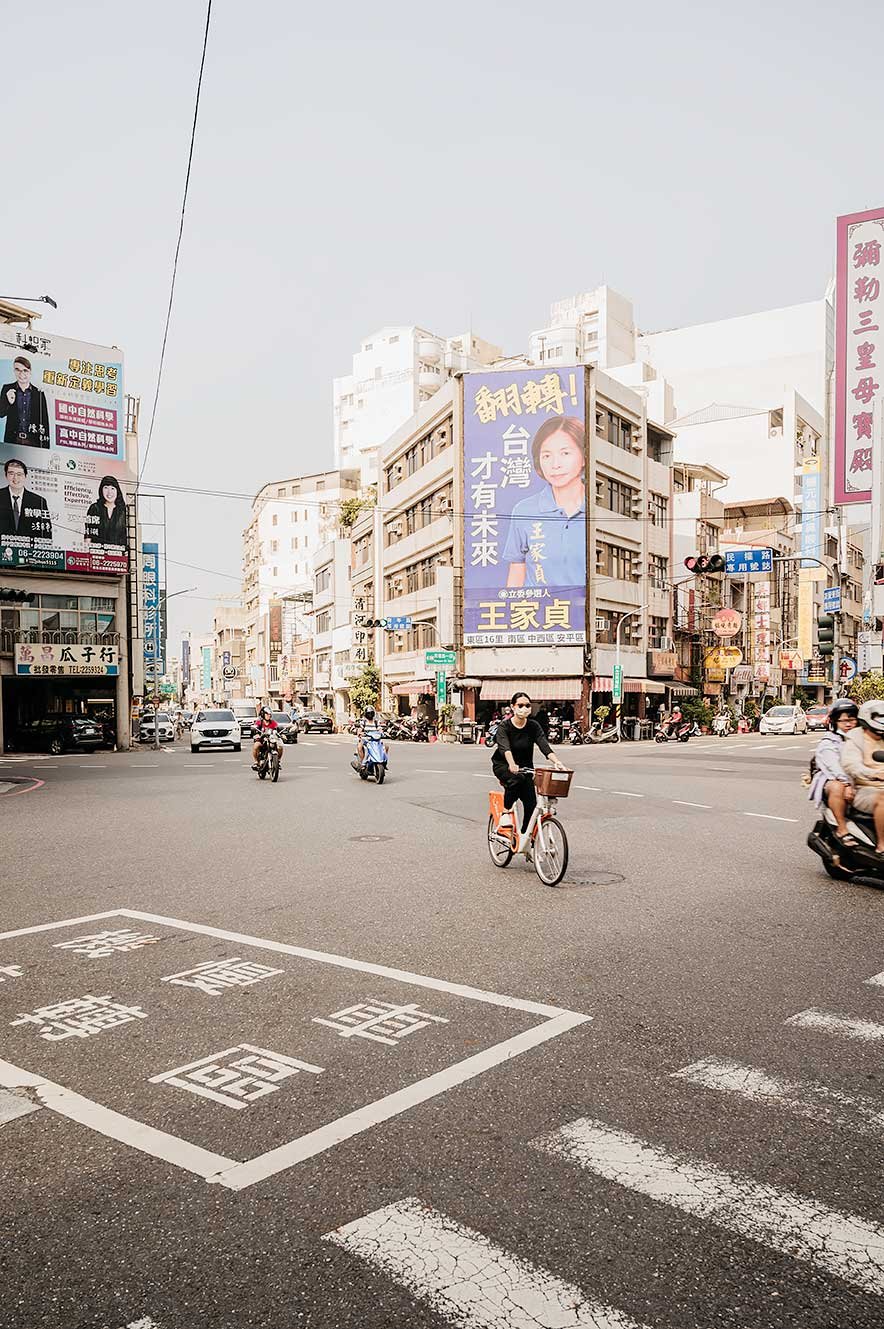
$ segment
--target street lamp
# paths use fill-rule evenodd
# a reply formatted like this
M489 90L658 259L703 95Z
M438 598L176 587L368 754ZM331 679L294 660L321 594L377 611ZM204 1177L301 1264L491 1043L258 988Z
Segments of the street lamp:
M615 635L615 673L620 678L621 694L621 702L616 705L616 730L618 742L621 737L622 678L621 655L621 645L620 632L623 622L630 617L641 617L641 611L627 611L618 618Z
M155 653L153 661L153 669L152 673L154 693L153 707L154 711L154 740L153 744L154 750L159 750L160 745L159 738L158 701L157 657ZM159 597L160 604L175 596L190 593L198 588L192 587L173 592L162 592Z
M17 303L21 302L28 303L45 303L57 310L58 306L56 301L51 297L47 295L37 297L4 297L0 296L0 300L5 300L11 303Z

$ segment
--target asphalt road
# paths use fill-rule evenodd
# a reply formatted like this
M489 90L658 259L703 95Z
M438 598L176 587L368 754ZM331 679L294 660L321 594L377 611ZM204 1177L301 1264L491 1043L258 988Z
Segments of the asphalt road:
M560 888L544 888L524 860L497 870L485 849L489 755L483 748L396 744L383 788L356 780L346 737L313 736L288 749L279 785L258 782L243 755L174 751L0 759L0 860L4 885L0 945L0 1163L3 1180L0 1325L23 1329L347 1329L653 1327L661 1329L878 1329L884 1320L884 1201L882 1195L884 980L883 895L831 882L803 843L811 814L800 781L815 740L755 737L566 750L575 785L559 809L571 841L571 865Z

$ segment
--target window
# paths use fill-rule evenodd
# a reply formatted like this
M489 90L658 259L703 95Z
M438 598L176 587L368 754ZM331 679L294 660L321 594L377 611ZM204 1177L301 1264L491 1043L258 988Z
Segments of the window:
M273 555L278 552L279 542L276 540L272 540L270 543L270 551Z
M666 649L669 645L669 620L665 617L652 615L649 619L649 643L651 649Z
M383 375L383 370L381 366L376 366L374 370L374 381L380 381Z
M669 441L666 436L654 430L649 426L647 432L647 455L653 460L660 463L665 463L669 450Z
M318 594L328 590L331 584L331 571L330 567L326 567L317 572L315 579L315 593Z
M621 580L638 580L634 563L634 552L622 546L606 543L600 543L597 547L596 557L597 573L603 575Z
M314 492L320 492L324 490L326 486L324 477L316 480L314 487Z
M272 516L272 526L276 526L278 523L278 516L275 512Z
M618 616L614 611L602 609L596 610L595 637L597 643L606 644L615 644L616 627Z
M292 537L290 543L290 548L295 551L298 547L298 537Z
M718 539L719 533L717 527L706 521L698 520L696 524L696 530L698 553L707 554L718 551Z
M603 438L613 445L627 451L631 451L632 445L632 424L606 408L597 408L596 413L596 432Z
M365 343L363 347L363 351L371 351L373 348L373 343Z
M273 565L272 570L272 575L274 578L278 577L278 567Z
M394 335L389 338L389 344L392 345L396 344L400 341L399 335Z
M600 475L598 479L597 492L599 505L611 511L624 516L633 516L633 501L639 497L639 491L629 485L607 476Z
M282 498L286 497L286 490L285 486L280 486L277 490L277 497Z
M650 554L649 559L648 572L651 585L658 589L664 589L668 581L668 559L664 556L656 554Z
M387 492L402 481L406 476L411 476L445 449L451 445L451 429L449 424L443 424L421 439L410 445L406 451L384 468L384 491Z
M315 627L316 634L322 634L330 631L331 625L331 615L329 610L324 610L316 614Z
M665 525L668 514L668 498L662 495L652 492L649 501L649 514L651 522L655 526L661 527Z

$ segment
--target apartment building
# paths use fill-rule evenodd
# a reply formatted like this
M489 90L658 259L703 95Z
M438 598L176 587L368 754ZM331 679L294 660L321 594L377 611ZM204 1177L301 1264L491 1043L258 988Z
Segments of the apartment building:
M247 674L246 647L246 612L240 601L223 596L218 601L213 613L213 634L214 638L212 692L214 698L230 700L246 696Z
M455 375L490 364L502 355L502 349L469 332L447 339L414 325L383 326L364 340L353 357L351 374L334 379L334 440L336 465L341 468L358 468L363 487L376 482L379 470L379 448Z
M351 657L351 627L352 595L350 583L350 539L337 537L323 544L314 557L312 618L313 622L313 703L316 709L333 711L340 720L349 712L349 682L359 671Z

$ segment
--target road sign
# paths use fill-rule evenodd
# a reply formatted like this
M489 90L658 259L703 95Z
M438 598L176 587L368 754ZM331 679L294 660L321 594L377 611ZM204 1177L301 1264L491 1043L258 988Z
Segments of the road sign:
M719 611L715 614L711 622L711 629L716 636L723 639L735 636L739 633L742 623L742 616L738 611L726 608Z
M222 671L223 678L228 680L236 678L237 674L236 668L226 664Z
M451 668L455 666L456 662L456 654L454 651L441 649L427 649L425 652L425 667L428 669Z
M447 698L447 676L444 670L440 669L436 671L436 702L437 706L442 706L446 704Z
M622 703L623 687L623 676L622 665L615 664L613 668L612 689L612 697L613 703L618 705Z
M222 652L222 665L226 668L231 665L231 653L228 649Z
M848 682L857 676L858 669L857 660L849 656L842 656L840 662L840 677L842 682Z
M388 630L401 631L409 629L412 625L412 620L410 616L401 616L397 617L389 617L386 621L386 626Z
M769 548L730 550L725 552L726 573L732 575L771 572L773 564L773 550Z
M842 609L842 594L840 586L824 587L823 594L823 604L824 612L828 614L840 613Z

